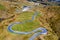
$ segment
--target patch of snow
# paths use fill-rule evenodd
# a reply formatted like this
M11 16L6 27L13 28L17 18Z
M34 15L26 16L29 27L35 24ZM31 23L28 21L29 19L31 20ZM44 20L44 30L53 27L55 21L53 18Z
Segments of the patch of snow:
M22 10L23 12L26 11L30 10L30 7L28 6L25 7L24 6Z

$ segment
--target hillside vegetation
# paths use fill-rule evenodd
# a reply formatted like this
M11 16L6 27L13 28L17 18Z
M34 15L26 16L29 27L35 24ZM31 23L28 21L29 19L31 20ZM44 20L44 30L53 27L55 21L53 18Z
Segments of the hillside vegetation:
M48 37L49 39L47 40L52 40L55 39L53 40L58 40L54 38L53 37L53 36L57 37L54 35L56 34L59 39L60 37L60 30L59 32L60 28L60 11L59 13L60 9L60 6L49 6L45 8L43 8L40 10L42 13L42 17L40 17L41 25L46 27L47 29L51 31L52 30L48 29L50 27L52 29L53 33L52 32L53 35L51 35L51 38L53 38L53 39L51 39Z
M4 5L6 8L6 10L0 10L0 19L1 17L5 19L1 21L0 24L0 40L26 40L30 37L31 37L32 34L28 35L22 35L10 33L7 29L8 25L11 23L16 22L20 22L19 16L20 18L20 13L15 13L15 11L16 7L14 6L18 6L18 8L22 9L21 8L21 6L28 5L30 6L34 4L35 3L29 3L24 0L25 1L22 0L18 2L21 2L19 4L15 4L15 2L10 3L12 2L5 2L7 1L3 2L5 1L0 1L0 4ZM37 9L38 13L39 11L41 15L40 18L39 16L37 20L39 20L40 25L37 26L45 27L48 31L47 37L46 35L44 38L46 40L58 40L59 39L60 40L59 37L60 39L60 6L48 6L44 7L40 5L41 6L36 6L33 8L31 8L33 9L29 11L32 12L30 11L35 12ZM36 40L40 40L40 36L36 38ZM13 6L11 6L12 4ZM26 15L26 14L25 13L25 15ZM22 15L21 14L21 16L22 16ZM23 17L24 17L24 16L23 15ZM18 19L19 19L19 20L18 21ZM34 21L34 23L35 23L35 22Z

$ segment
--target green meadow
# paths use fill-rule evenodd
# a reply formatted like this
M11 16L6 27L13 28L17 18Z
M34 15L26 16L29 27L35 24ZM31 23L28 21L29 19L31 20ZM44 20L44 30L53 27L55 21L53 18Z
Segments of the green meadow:
M18 31L27 31L25 32L30 31L31 31L39 27L40 27L39 22L35 21L37 22L34 21L33 22L29 22L22 24L15 24L12 28L13 30Z
M5 10L5 6L4 6L0 4L0 10Z
M12 28L13 30L18 31L23 31L28 32L26 31L31 31L39 27L40 27L40 22L37 20L40 14L38 14L32 22L28 22L21 24L15 24ZM24 22L26 20L31 20L31 19L34 14L33 12L24 12L18 16L17 19L17 20L21 20L19 21Z

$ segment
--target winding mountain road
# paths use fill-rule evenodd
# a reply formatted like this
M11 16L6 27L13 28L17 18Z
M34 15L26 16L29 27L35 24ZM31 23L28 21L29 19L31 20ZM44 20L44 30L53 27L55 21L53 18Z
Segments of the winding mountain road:
M18 24L22 24L28 22L32 22L34 20L38 13L36 12L35 11L34 15L33 15L31 20L27 20L22 22L16 22L9 25L7 29L8 29L9 32L17 34L26 34L24 35L29 34L35 33L31 38L30 36L29 40L33 40L38 36L41 34L46 35L47 34L47 30L45 28L41 27L34 30L30 32L26 32L16 31L12 30L13 25ZM42 32L37 32L40 31Z

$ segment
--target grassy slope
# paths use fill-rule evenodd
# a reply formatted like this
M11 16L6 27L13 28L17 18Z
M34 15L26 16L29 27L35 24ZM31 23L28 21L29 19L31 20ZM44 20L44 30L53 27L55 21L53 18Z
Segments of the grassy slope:
M41 26L38 25L40 25L38 20L37 19L38 18L34 18L36 19L34 20L31 22L27 22L23 24L15 24L12 29L14 30L23 31L31 31ZM34 13L30 12L25 12L21 14L20 14L17 19L17 20L21 20L21 22L23 22L27 20L31 20L31 16L32 17ZM39 13L38 16L37 17L39 17Z
M31 18L34 14L33 12L24 12L20 14L19 14L16 19L17 20L21 21L30 20Z
M0 4L0 10L5 10L5 6L4 6Z
M35 21L37 22L33 21L35 22L30 22L23 24L18 24L14 25L12 29L14 30L21 31L31 31L39 27L40 27L39 24L39 22Z

